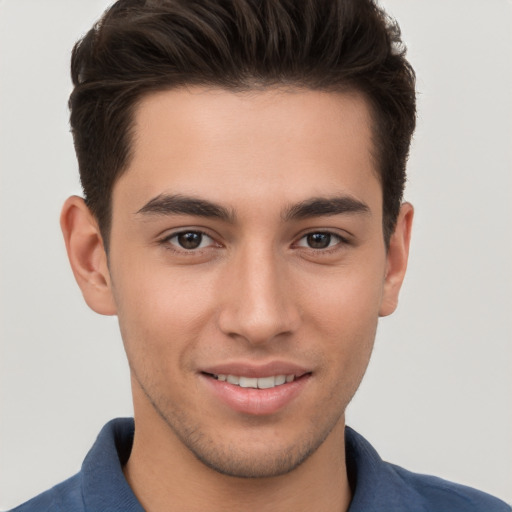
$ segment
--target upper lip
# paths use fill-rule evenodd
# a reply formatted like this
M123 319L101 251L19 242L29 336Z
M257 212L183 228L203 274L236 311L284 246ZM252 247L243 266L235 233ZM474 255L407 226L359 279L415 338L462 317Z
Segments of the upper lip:
M260 378L281 375L293 375L299 377L312 371L300 365L293 363L281 361L271 361L264 364L256 364L248 362L231 362L218 364L199 369L201 372L216 375L227 375L242 376L256 378Z

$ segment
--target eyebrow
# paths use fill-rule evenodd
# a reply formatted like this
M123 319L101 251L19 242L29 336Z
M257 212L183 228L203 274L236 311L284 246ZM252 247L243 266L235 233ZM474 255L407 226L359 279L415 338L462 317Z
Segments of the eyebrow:
M328 216L343 214L370 214L371 211L367 204L350 196L337 196L339 197L325 198L320 197L306 200L297 204L293 205L284 211L282 216L285 221L306 219L311 217Z
M170 215L188 215L209 218L215 218L232 223L236 220L234 211L207 200L179 194L172 195L166 194L160 194L152 199L135 213L140 214L161 216ZM330 198L312 198L293 205L284 210L281 216L284 221L290 221L322 216L332 216L342 214L370 214L370 209L365 203L350 196L339 196Z
M206 200L177 194L173 195L161 194L152 199L136 212L137 214L158 215L172 215L172 214L196 216L210 218L214 218L230 222L234 222L234 213L226 208Z

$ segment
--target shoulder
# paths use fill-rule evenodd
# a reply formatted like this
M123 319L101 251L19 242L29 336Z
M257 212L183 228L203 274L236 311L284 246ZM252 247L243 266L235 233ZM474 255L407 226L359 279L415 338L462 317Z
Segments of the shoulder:
M511 507L502 501L488 494L469 487L454 483L437 477L415 473L393 464L383 461L370 443L355 431L347 427L345 433L347 470L353 493L350 512L430 512L512 512Z
M128 459L133 441L134 425L133 418L122 418L110 421L103 427L94 444L86 456L79 473L9 512L96 512L100 511L119 512L144 512L124 477L122 466Z
M403 483L403 485L416 493L425 510L434 510L437 512L450 512L454 511L463 512L512 512L511 507L501 500L493 496L486 493L470 487L445 480L437 477L415 473L390 463L385 463L388 467Z
M83 512L84 510L80 481L80 474L77 474L52 488L33 498L21 505L11 510L11 512Z

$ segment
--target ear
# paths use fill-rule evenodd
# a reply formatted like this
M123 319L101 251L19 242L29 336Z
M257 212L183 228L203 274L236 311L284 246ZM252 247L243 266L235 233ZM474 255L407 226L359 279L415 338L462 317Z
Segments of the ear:
M394 312L398 304L398 298L400 290L405 274L407 266L412 225L414 211L411 203L403 203L398 217L395 230L391 237L387 254L387 262L382 301L379 312L379 316L387 316Z
M109 270L107 262L107 258L98 224L83 199L77 196L70 196L63 205L60 221L69 260L76 280L89 307L97 313L105 315L116 315L116 308L113 296Z

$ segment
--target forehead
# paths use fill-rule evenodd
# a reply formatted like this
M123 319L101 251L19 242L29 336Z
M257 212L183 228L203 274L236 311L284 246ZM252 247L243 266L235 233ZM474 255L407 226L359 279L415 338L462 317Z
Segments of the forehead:
M265 197L279 196L291 202L331 193L346 193L356 196L380 189L374 165L370 113L366 100L356 93L336 93L296 89L269 89L261 91L236 92L196 87L175 89L151 94L141 100L135 112L132 157L128 168L114 188L114 204L116 200L116 189L122 189L136 201L145 201L161 193L180 193L190 195L206 195L217 202L259 196L263 201Z

